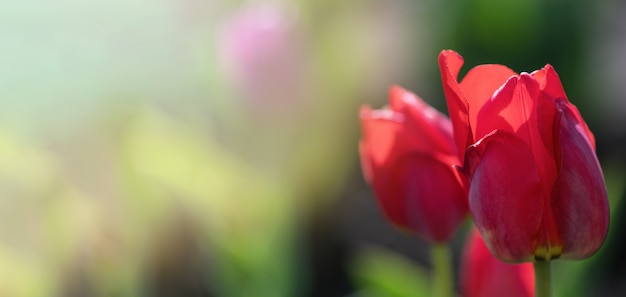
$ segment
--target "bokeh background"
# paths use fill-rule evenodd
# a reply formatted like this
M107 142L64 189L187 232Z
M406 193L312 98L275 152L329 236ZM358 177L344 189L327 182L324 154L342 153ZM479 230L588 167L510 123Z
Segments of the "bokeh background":
M571 101L577 105L598 140L598 155L605 173L612 213L610 233L603 247L594 257L581 262L557 261L554 274L557 296L624 296L626 292L625 220L626 144L626 2L617 0L595 1L448 0L440 1L327 0L267 1L186 0L80 1L9 0L0 2L0 296L16 297L61 296L258 296L262 297L307 296L351 297L428 296L429 263L427 245L416 237L394 230L381 215L371 191L361 177L357 149L359 135L358 108L365 103L379 108L386 103L388 87L395 83L412 90L442 111L446 109L436 59L441 49L451 48L465 56L464 74L471 66L484 63L503 63L518 71L533 71L550 62L558 71ZM453 241L454 263L458 265L468 221Z

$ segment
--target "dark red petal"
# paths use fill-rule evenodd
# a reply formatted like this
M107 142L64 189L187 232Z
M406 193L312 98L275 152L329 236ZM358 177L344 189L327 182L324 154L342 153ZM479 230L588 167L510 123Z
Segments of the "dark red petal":
M471 129L476 129L476 122L479 110L492 96L496 90L500 88L510 77L516 75L514 71L504 65L492 64L485 65L480 65L473 68L469 71L460 83L460 88L468 101L469 107L469 124Z
M608 231L609 221L609 210L607 194L601 168L593 150L587 138L586 129L580 121L572 106L564 100L558 100L557 105L557 116L555 122L555 142L559 166L559 174L554 186L552 194L552 209L557 224L560 231L563 244L563 257L573 259L581 259L591 256L602 244Z
M541 109L539 97L540 92L538 83L528 73L523 73L519 76L511 77L483 107L479 113L475 138L479 139L495 129L512 133L525 142L527 146L531 150L533 158L531 159L538 169L540 178L544 184L544 191L547 198L551 190L551 186L556 178L556 170L553 157L552 146L548 147L543 138L552 139L542 134L542 130L552 126L554 114L550 113L550 109Z
M467 195L466 190L458 181L455 170L452 166L435 158L429 154L415 153L398 160L394 165L390 177L390 195L380 198L381 205L391 220L402 227L408 228L417 234L423 236L427 241L441 243L448 242L468 212L466 200Z
M544 195L538 170L531 151L525 142L510 132L496 130L486 136L467 150L466 159L466 167L471 174L470 178L471 182L469 196L470 209L476 224L483 238L493 254L501 260L509 262L520 262L533 260L537 235L541 222L544 204Z
M439 65L442 79L442 83L447 103L449 115L454 129L454 137L459 155L460 161L463 162L465 149L474 142L471 136L470 128L469 124L468 101L463 94L457 80L460 69L463 64L463 58L457 53L450 50L443 50L439 56Z
M406 137L405 141L410 142L414 142L412 145L420 150L438 152L444 154L457 155L456 148L454 143L451 124L447 117L429 105L416 95L398 86L393 86L390 90L390 105L392 110L403 114L405 119L404 124L406 129L414 135Z
M532 263L516 264L510 264L502 262L493 256L488 249L476 229L470 230L469 238L465 246L463 256L463 261L461 265L461 289L464 297L499 297L503 296L514 297L530 297L534 296L534 271Z
M579 126L579 128L584 133L583 135L590 145L594 151L595 153L596 147L595 138L593 133L592 133L584 120L581 115L578 109L574 105L570 103L569 108L572 113L572 115L576 120Z

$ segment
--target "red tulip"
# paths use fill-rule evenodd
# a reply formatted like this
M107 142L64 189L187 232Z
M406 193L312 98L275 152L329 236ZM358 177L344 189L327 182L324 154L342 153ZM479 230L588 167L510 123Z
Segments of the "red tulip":
M461 273L460 277L462 297L499 297L503 296L512 297L530 297L534 296L534 269L532 263L514 264L509 264L501 261L494 257L487 248L480 235L476 229L471 229L464 251L461 266Z
M365 178L372 186L383 211L392 223L398 227L409 230L434 243L447 242L468 212L466 183L463 176L457 168L461 165L454 143L450 121L415 95L399 87L392 87L390 91L390 107L380 110L373 110L368 106L362 107L360 113L362 129L362 138L359 145L361 162Z
M601 169L595 153L595 140L575 106L569 102L557 74L550 65L532 73L514 74L510 69L500 65L482 65L471 70L460 84L456 81L463 59L454 51L443 51L439 59L445 93L456 134L457 148L465 150L464 158L465 170L471 181L469 195L470 209L477 226L490 250L501 260L512 262L555 259L559 257L578 259L589 257L602 245L608 229L609 215L607 194Z

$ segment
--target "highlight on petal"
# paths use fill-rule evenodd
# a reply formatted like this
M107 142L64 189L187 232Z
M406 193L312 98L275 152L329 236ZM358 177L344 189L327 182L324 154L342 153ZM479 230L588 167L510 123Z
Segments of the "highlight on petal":
M537 234L541 224L544 207L544 198L543 187L539 172L533 159L532 152L525 142L510 132L495 130L467 149L466 169L470 174L470 184L469 201L470 209L476 224L485 242L493 254L502 261L511 262L533 261Z
M480 65L473 68L467 73L460 83L460 88L468 101L469 123L471 129L475 129L478 115L480 108L493 96L494 92L500 88L510 77L518 75L514 71L504 65L494 64L488 64L484 65Z
M462 296L467 297L499 297L503 296L512 297L530 297L534 296L534 269L532 263L514 264L505 263L499 260L492 255L485 244L476 228L472 228L469 233L467 242L464 248L460 277Z
M405 219L396 223L404 224L416 233L425 237L428 241L440 243L449 241L462 220L467 216L466 189L458 182L454 168L446 162L437 159L429 154L415 153L398 160L394 165L390 179L389 195L393 198L382 202L383 209ZM395 212L404 212L399 215Z
M475 138L479 139L488 133L495 129L503 130L520 135L529 145L532 143L531 134L525 131L517 132L521 129L526 129L537 128L527 126L531 120L537 120L530 117L536 116L536 102L539 92L539 88L536 81L526 74L521 74L523 75L510 77L506 82L494 95L491 99L484 104L478 115L478 121Z
M564 249L563 258L582 259L590 256L597 251L604 241L608 231L609 221L609 211L608 198L602 172L594 151L588 141L585 128L578 118L572 105L564 100L557 100L557 117L555 121L555 137L559 174L553 189L551 203L556 222L560 231Z

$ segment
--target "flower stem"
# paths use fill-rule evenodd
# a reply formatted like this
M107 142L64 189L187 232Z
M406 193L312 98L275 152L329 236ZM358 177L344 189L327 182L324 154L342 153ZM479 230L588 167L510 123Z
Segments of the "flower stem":
M453 297L453 285L454 283L452 273L450 249L446 244L433 244L431 247L431 256L434 274L433 281L434 285L433 296L438 297Z
M535 297L551 297L551 261L538 261L534 262L535 278Z

